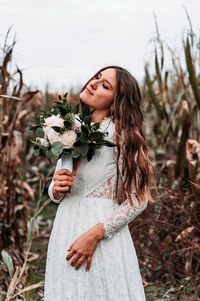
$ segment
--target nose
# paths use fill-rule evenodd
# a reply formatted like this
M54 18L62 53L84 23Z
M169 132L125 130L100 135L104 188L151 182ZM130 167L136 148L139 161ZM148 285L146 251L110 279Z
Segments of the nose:
M97 81L95 80L91 80L91 82L89 84L92 89L95 90L97 89Z

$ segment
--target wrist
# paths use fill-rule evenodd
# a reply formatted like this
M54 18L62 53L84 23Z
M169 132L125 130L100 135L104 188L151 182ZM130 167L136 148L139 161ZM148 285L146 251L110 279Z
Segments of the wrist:
M94 225L90 230L90 232L94 235L97 240L99 240L103 239L105 234L104 232L103 223L98 223Z

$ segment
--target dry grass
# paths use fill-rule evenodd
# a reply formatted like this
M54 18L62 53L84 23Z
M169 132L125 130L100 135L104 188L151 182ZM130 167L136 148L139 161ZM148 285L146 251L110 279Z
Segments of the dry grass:
M157 184L160 196L158 201L150 206L134 221L129 225L139 259L148 300L198 300L200 271L200 235L199 231L200 221L199 207L200 193L199 185L200 181L200 100L199 96L200 76L197 67L199 63L198 50L198 40L191 30L183 41L183 50L185 55L186 69L181 64L178 54L173 51L161 41L157 26L157 35L154 40L155 70L150 73L148 64L145 65L145 80L142 89L144 99L145 127L150 156L156 168L157 174ZM29 128L37 123L39 110L48 110L51 106L57 95L37 90L33 91L24 85L22 72L18 67L13 72L9 71L15 42L9 46L5 40L0 61L0 148L1 170L0 202L1 206L0 217L0 241L1 255L1 272L2 300L42 300L42 293L36 298L37 287L43 288L44 282L35 280L34 269L34 263L39 257L32 251L32 243L34 239L42 236L48 237L49 231L41 233L40 220L45 218L41 213L51 200L45 198L45 193L53 168L49 168L49 161L33 156L33 147L27 138L30 134ZM165 57L170 52L173 69L169 70L165 65ZM71 96L77 100L79 96L71 90Z

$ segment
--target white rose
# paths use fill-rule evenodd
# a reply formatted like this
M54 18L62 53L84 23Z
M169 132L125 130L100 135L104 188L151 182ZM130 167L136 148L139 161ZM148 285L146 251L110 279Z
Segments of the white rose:
M72 148L74 143L75 143L77 136L77 135L74 130L69 130L65 132L61 135L62 143L64 148Z
M61 134L53 130L51 127L48 126L44 128L44 132L49 140L51 144L52 144L58 141L62 142L61 135Z
M39 140L40 141L42 146L47 147L49 143L48 142L45 138L41 138L37 137L36 140L38 141Z
M49 127L54 126L63 127L64 125L64 119L63 119L59 117L61 115L57 116L53 115L52 116L45 119L45 125Z

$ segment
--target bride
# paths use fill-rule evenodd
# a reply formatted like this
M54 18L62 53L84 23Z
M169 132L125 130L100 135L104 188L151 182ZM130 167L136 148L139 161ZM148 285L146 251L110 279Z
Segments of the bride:
M146 300L136 252L128 226L131 221L146 208L148 201L153 201L150 190L152 174L155 180L155 170L148 156L147 145L142 127L143 117L140 106L142 99L140 90L136 80L126 69L116 66L108 66L98 71L84 86L80 93L81 106L89 105L90 110L97 109L91 116L92 122L100 122L100 129L108 132L107 140L114 142L118 146L112 147L103 146L96 150L95 154L91 161L87 161L88 158L74 159L74 168L72 173L62 167L61 158L57 162L53 178L49 186L48 192L51 200L59 204L57 210L48 245L45 276L44 301L141 301Z

